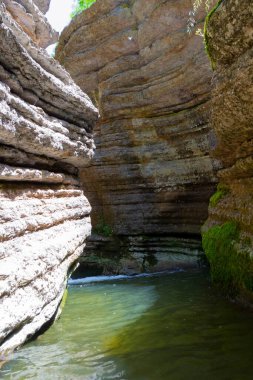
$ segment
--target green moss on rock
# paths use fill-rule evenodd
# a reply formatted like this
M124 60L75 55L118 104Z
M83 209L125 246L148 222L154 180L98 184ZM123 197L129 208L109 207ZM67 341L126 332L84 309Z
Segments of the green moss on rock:
M210 199L209 204L211 207L215 207L222 198L229 193L229 190L227 186L222 184L219 184L217 187L217 191L212 195Z
M211 10L206 17L204 25L204 40L205 50L210 60L212 69L215 70L216 62L214 61L210 52L209 42L207 30L208 24L210 19L217 9L221 4L223 0L219 0L217 3Z
M253 261L249 253L246 249L243 251L239 249L239 237L240 233L238 225L234 222L227 222L223 224L214 226L202 234L203 242L203 247L209 261L211 269L211 274L213 282L219 284L224 292L230 296L234 297L244 292L253 292Z
M68 295L68 291L67 287L64 291L62 299L59 306L59 314L62 312L65 306L67 299Z
M105 222L104 218L102 216L99 221L95 227L93 229L93 233L95 233L101 235L105 237L109 237L113 235L113 230L111 226Z

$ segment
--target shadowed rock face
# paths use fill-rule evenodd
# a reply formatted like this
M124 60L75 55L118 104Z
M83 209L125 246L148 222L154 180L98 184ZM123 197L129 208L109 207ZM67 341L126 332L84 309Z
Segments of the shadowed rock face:
M249 0L245 1L227 0L213 13L208 23L207 32L208 50L215 67L214 78L214 89L212 93L211 110L211 125L217 137L217 146L213 153L214 157L222 161L223 169L218 172L220 186L209 207L209 217L203 229L204 235L205 248L211 264L214 280L224 285L226 291L230 288L244 296L253 298L253 263L252 259L253 217L253 130L252 125L253 113L253 3ZM230 236L229 243L225 249L221 243L223 239L222 231L228 233L226 226L237 228L237 232ZM213 248L211 242L215 242Z
M91 229L90 216L91 208L79 185L78 168L87 164L93 155L94 145L91 132L97 117L97 111L89 99L74 83L64 69L37 46L23 28L24 12L29 10L24 5L34 6L31 1L8 2L4 1L0 5L0 190L0 354L8 352L21 344L55 316L66 285L67 273L82 252ZM20 17L16 12L15 4L22 5ZM41 40L39 33L34 41Z
M124 235L147 234L199 234L201 225L207 217L207 204L215 184L214 163L209 156L210 147L215 144L208 123L211 69L205 54L201 38L186 33L187 21L192 5L190 0L171 1L153 0L98 0L91 8L76 17L61 35L57 52L57 59L64 65L78 85L97 101L100 112L100 118L95 129L96 154L88 168L82 170L82 179L93 208L93 220L94 226L102 216L107 224L112 225L115 233Z

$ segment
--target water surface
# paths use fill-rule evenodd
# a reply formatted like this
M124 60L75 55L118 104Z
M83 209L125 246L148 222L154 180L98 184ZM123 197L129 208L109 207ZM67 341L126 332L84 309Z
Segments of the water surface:
M104 282L87 283L70 286L68 299L62 317L44 335L20 349L0 371L0 378L18 380L40 379L47 380L105 380L109 379L132 380L253 380L253 315L218 296L210 287L208 272L179 272L160 276L116 279Z

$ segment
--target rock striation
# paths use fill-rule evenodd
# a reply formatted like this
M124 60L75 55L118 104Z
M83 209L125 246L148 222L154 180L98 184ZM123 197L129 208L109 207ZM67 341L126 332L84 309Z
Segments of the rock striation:
M58 39L58 33L54 31L44 15L45 12L48 8L50 1L47 1L47 3L40 1L35 2L31 0L2 0L3 4L5 4L7 11L11 13L12 17L31 38L35 42L41 47L45 48L51 44L55 43Z
M93 155L94 145L91 132L97 117L97 111L88 97L74 83L64 69L41 48L50 44L56 35L35 3L45 12L47 2L25 0L15 1L3 0L0 5L0 193L0 353L3 354L17 347L36 333L55 316L63 295L68 274L84 248L86 237L91 233L90 215L91 207L80 186L78 176L78 168L86 165Z
M201 38L187 34L187 22L192 5L190 0L171 1L157 0L97 0L91 8L77 16L62 33L56 53L57 59L64 65L78 85L96 101L100 112L100 118L95 128L96 153L89 166L81 171L85 189L93 208L92 217L94 226L104 221L105 225L111 226L115 235L140 235L152 236L152 245L154 236L166 235L191 237L200 234L200 227L206 218L208 201L216 183L215 170L220 164L209 157L210 146L215 144L214 136L208 124L211 72L210 65L206 56ZM198 23L204 19L201 14Z
M87 244L84 251L79 260L79 266L72 276L74 278L84 277L88 275L114 275L121 274L132 275L142 273L149 273L194 267L201 267L207 264L201 248L201 241L196 239L165 236L145 236L141 235L133 236L108 236L108 237L93 233L87 240Z
M208 219L203 228L203 239L204 247L210 262L214 281L222 285L225 291L235 297L253 300L253 168L253 130L252 126L253 112L253 3L249 0L243 1L227 0L219 3L219 7L210 15L207 24L206 40L209 54L214 68L214 86L211 104L211 125L217 137L217 145L213 153L214 157L222 162L222 168L218 173L219 185L217 191L211 198Z

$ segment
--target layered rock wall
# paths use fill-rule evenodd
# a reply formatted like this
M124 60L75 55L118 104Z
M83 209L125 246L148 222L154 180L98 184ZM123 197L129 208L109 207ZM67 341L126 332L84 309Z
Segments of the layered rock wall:
M214 144L208 123L211 71L201 38L187 34L187 20L193 3L189 0L172 1L156 0L98 0L91 8L76 17L61 35L57 51L57 57L70 73L78 85L97 101L100 112L100 118L95 129L96 154L89 167L82 171L82 176L88 196L93 207L93 224L96 225L101 219L113 228L115 234L119 235L164 234L199 235L201 225L207 217L207 208L208 200L214 189L215 179L214 163L209 156L210 145Z
M218 190L210 200L209 217L203 228L204 247L210 261L214 281L222 285L226 291L235 296L253 299L253 249L252 245L253 233L253 130L252 126L253 112L253 5L251 0L242 1L234 0L226 0L211 14L207 23L206 40L209 54L214 68L214 87L211 104L211 126L214 130L217 137L217 146L213 153L215 158L219 159L222 163L223 169L218 172L219 184Z
M5 353L20 345L54 317L65 289L68 272L83 250L86 238L91 231L90 216L91 207L80 186L78 176L78 168L86 165L93 155L94 145L91 133L93 125L97 117L97 111L89 99L74 83L64 69L36 44L43 46L52 43L52 34L45 32L51 30L43 15L32 1L12 1L4 0L0 5L0 193L0 354ZM44 3L36 1L39 6Z

